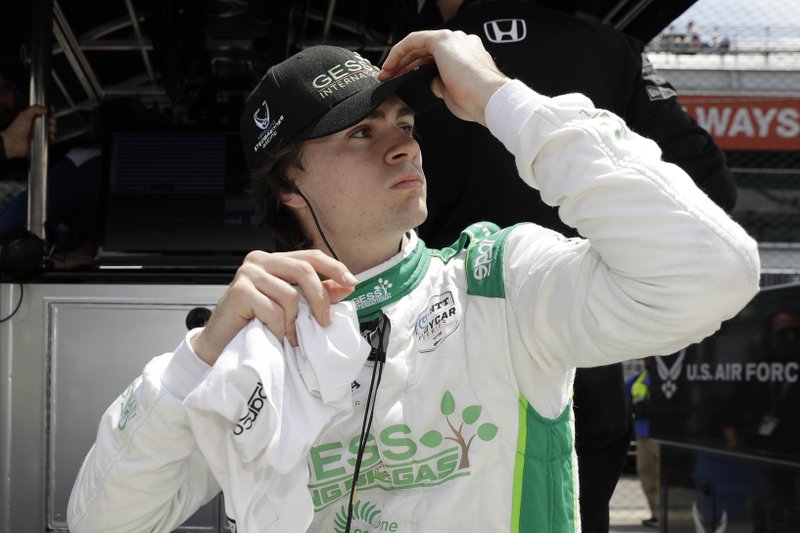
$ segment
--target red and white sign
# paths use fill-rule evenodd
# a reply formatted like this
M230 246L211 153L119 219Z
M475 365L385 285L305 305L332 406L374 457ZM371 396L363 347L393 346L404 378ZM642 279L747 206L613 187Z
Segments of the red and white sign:
M679 101L700 126L710 132L722 150L779 150L800 151L800 98L788 98L761 96L680 95Z

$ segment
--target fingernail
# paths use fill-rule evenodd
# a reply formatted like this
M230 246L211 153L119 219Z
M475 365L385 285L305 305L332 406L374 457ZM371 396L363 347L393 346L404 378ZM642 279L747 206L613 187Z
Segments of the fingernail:
M343 276L344 281L348 283L354 285L358 283L357 279L352 273L348 272L346 272Z

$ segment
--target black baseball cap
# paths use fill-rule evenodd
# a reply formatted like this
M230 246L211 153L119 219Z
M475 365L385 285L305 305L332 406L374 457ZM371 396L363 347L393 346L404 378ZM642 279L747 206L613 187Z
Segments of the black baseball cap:
M271 67L248 97L240 121L240 132L244 150L249 167L254 170L278 150L290 142L317 138L338 132L359 122L391 96L396 94L415 111L419 111L439 101L431 92L430 84L437 71L434 64L425 65L381 82L377 78L378 69L356 52L335 46L317 45L303 50L282 62Z

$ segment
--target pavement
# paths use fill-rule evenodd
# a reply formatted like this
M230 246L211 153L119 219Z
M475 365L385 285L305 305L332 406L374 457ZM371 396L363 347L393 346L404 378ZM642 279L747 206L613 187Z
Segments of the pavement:
M650 517L650 511L637 475L624 474L619 480L610 504L610 526L609 533L659 533L659 528L643 526L642 521Z

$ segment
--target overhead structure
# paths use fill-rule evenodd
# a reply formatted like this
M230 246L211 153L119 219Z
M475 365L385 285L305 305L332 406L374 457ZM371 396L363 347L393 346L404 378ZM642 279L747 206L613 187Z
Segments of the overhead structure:
M82 3L53 0L50 102L59 118L59 142L78 136L91 128L90 113L100 101L115 98L130 98L147 105L169 109L176 123L211 124L223 128L235 128L235 119L244 97L268 66L307 46L324 42L351 47L379 63L393 42L410 30L440 23L434 0L392 0L387 2L319 0L293 0L285 3L269 0L110 0L88 8ZM540 4L581 17L603 21L647 42L696 0L539 0ZM6 49L23 42L31 52L41 44L29 42L33 3L16 2L0 25ZM30 58L40 64L42 58L31 53Z

